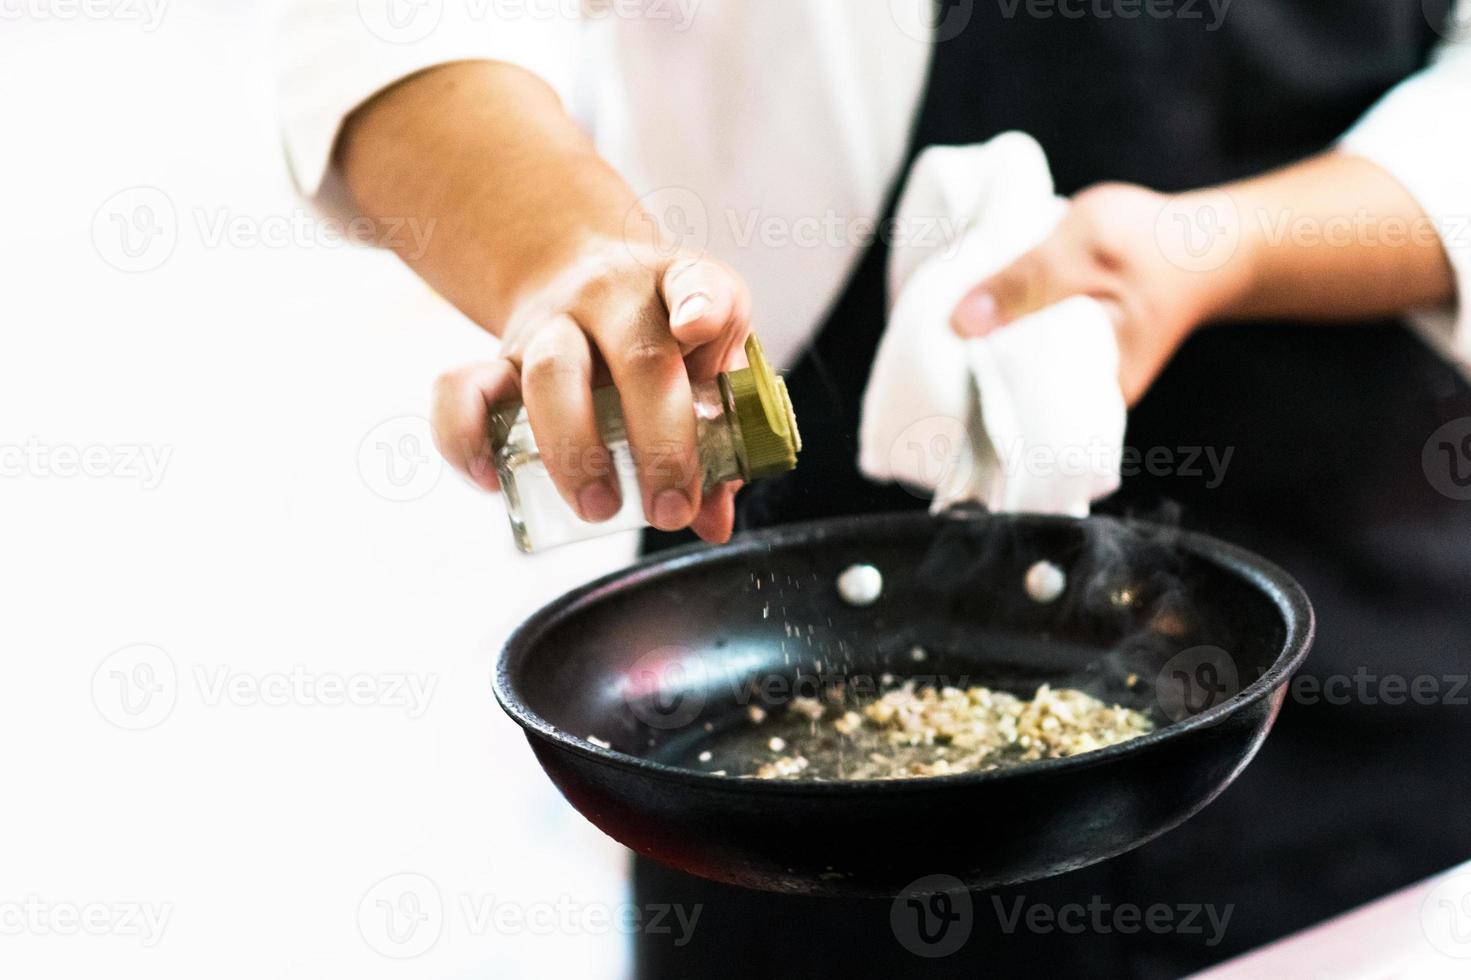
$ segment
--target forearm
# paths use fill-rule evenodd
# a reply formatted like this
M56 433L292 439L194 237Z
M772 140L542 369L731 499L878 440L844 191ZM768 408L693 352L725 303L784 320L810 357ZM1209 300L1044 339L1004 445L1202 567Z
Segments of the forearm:
M337 145L337 160L346 186L362 214L379 221L414 220L433 229L426 245L397 249L402 259L475 322L499 335L520 297L537 288L600 242L619 240L636 198L624 182L597 154L589 139L565 112L553 90L533 74L502 62L463 62L436 67L405 80L364 104L346 121Z
M663 531L690 529L710 541L728 540L734 521L733 487L703 490L692 383L728 369L749 330L750 294L732 268L667 240L624 181L598 154L548 86L532 74L507 64L481 61L443 65L403 80L353 112L337 142L337 164L360 213L380 221L413 220L433 232L398 254L429 284L502 341L494 360L449 373L436 386L433 412L436 443L450 463L488 491L498 488L486 408L518 399L524 406L549 475L567 504L586 522L604 522L620 511L625 487L601 438L593 389L606 382L616 385L645 518Z
M1445 306L1454 300L1455 286L1450 263L1433 222L1397 180L1366 159L1332 152L1281 170L1223 188L1240 217L1241 239L1235 256L1220 273L1227 283L1211 319L1297 318L1324 321L1371 318Z

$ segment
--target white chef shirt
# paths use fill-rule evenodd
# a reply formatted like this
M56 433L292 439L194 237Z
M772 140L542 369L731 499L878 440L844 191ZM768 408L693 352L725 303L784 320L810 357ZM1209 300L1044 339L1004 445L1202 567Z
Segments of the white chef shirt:
M931 0L356 0L281 0L276 33L285 146L295 178L308 196L326 196L332 147L344 116L375 93L417 70L458 59L495 59L522 65L550 82L602 152L655 212L676 224L688 243L703 246L738 269L753 290L756 327L776 361L789 364L819 326L861 255L904 158L911 127L921 102L932 42L953 22L930 23ZM1342 148L1374 161L1397 177L1428 213L1451 257L1461 297L1471 297L1471 0L1458 0L1458 33L1444 40L1432 65L1394 88L1343 137ZM1458 360L1471 363L1471 301L1452 312L1434 312L1415 318L1430 340Z

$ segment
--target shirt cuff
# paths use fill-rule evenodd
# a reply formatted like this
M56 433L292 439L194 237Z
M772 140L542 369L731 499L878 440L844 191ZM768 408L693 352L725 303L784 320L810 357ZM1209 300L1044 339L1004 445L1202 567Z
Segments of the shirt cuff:
M273 29L281 130L287 162L299 191L310 199L334 197L329 178L334 146L343 121L358 106L399 80L430 67L456 61L478 59L511 62L540 75L568 102L575 86L578 19L565 16L498 17L494 5L441 3L436 0L286 0L278 9Z
M1339 149L1375 163L1396 178L1419 203L1440 238L1449 257L1457 287L1458 297L1451 311L1425 311L1414 316L1415 324L1427 338L1452 359L1471 366L1471 177L1471 127L1465 124L1471 108L1471 41L1464 39L1446 45L1435 63L1390 91L1340 140Z

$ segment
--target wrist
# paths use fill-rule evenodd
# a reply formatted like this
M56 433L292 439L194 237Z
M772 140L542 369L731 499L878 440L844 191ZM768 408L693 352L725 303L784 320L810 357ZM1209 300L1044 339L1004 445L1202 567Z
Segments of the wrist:
M493 237L493 273L509 296L541 289L571 269L595 267L617 262L641 245L638 201L629 187L606 162L592 152L550 155L528 164L524 172L507 174L496 188L489 188L472 209L486 234ZM509 196L507 185L517 188Z
M427 282L480 325L498 335L516 310L565 271L609 252L607 242L623 242L630 212L637 214L637 198L562 108L552 89L522 68L488 62L465 62L440 66L404 80L355 111L339 138L337 160L359 214L380 221L413 218L436 228L426 247L415 254L399 253Z
M1248 195L1240 185L1233 187L1211 188L1181 194L1166 206L1177 213L1171 217L1188 238L1183 257L1175 262L1186 289L1193 299L1189 309L1190 331L1206 323L1237 317L1249 306L1250 298L1257 288L1263 256L1258 224L1251 217Z

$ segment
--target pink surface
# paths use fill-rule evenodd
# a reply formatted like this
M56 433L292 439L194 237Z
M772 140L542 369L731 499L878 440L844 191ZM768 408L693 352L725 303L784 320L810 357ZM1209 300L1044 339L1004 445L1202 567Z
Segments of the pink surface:
M1295 980L1411 980L1471 977L1471 863L1347 913L1297 935L1196 975L1195 980L1260 980L1287 976Z

